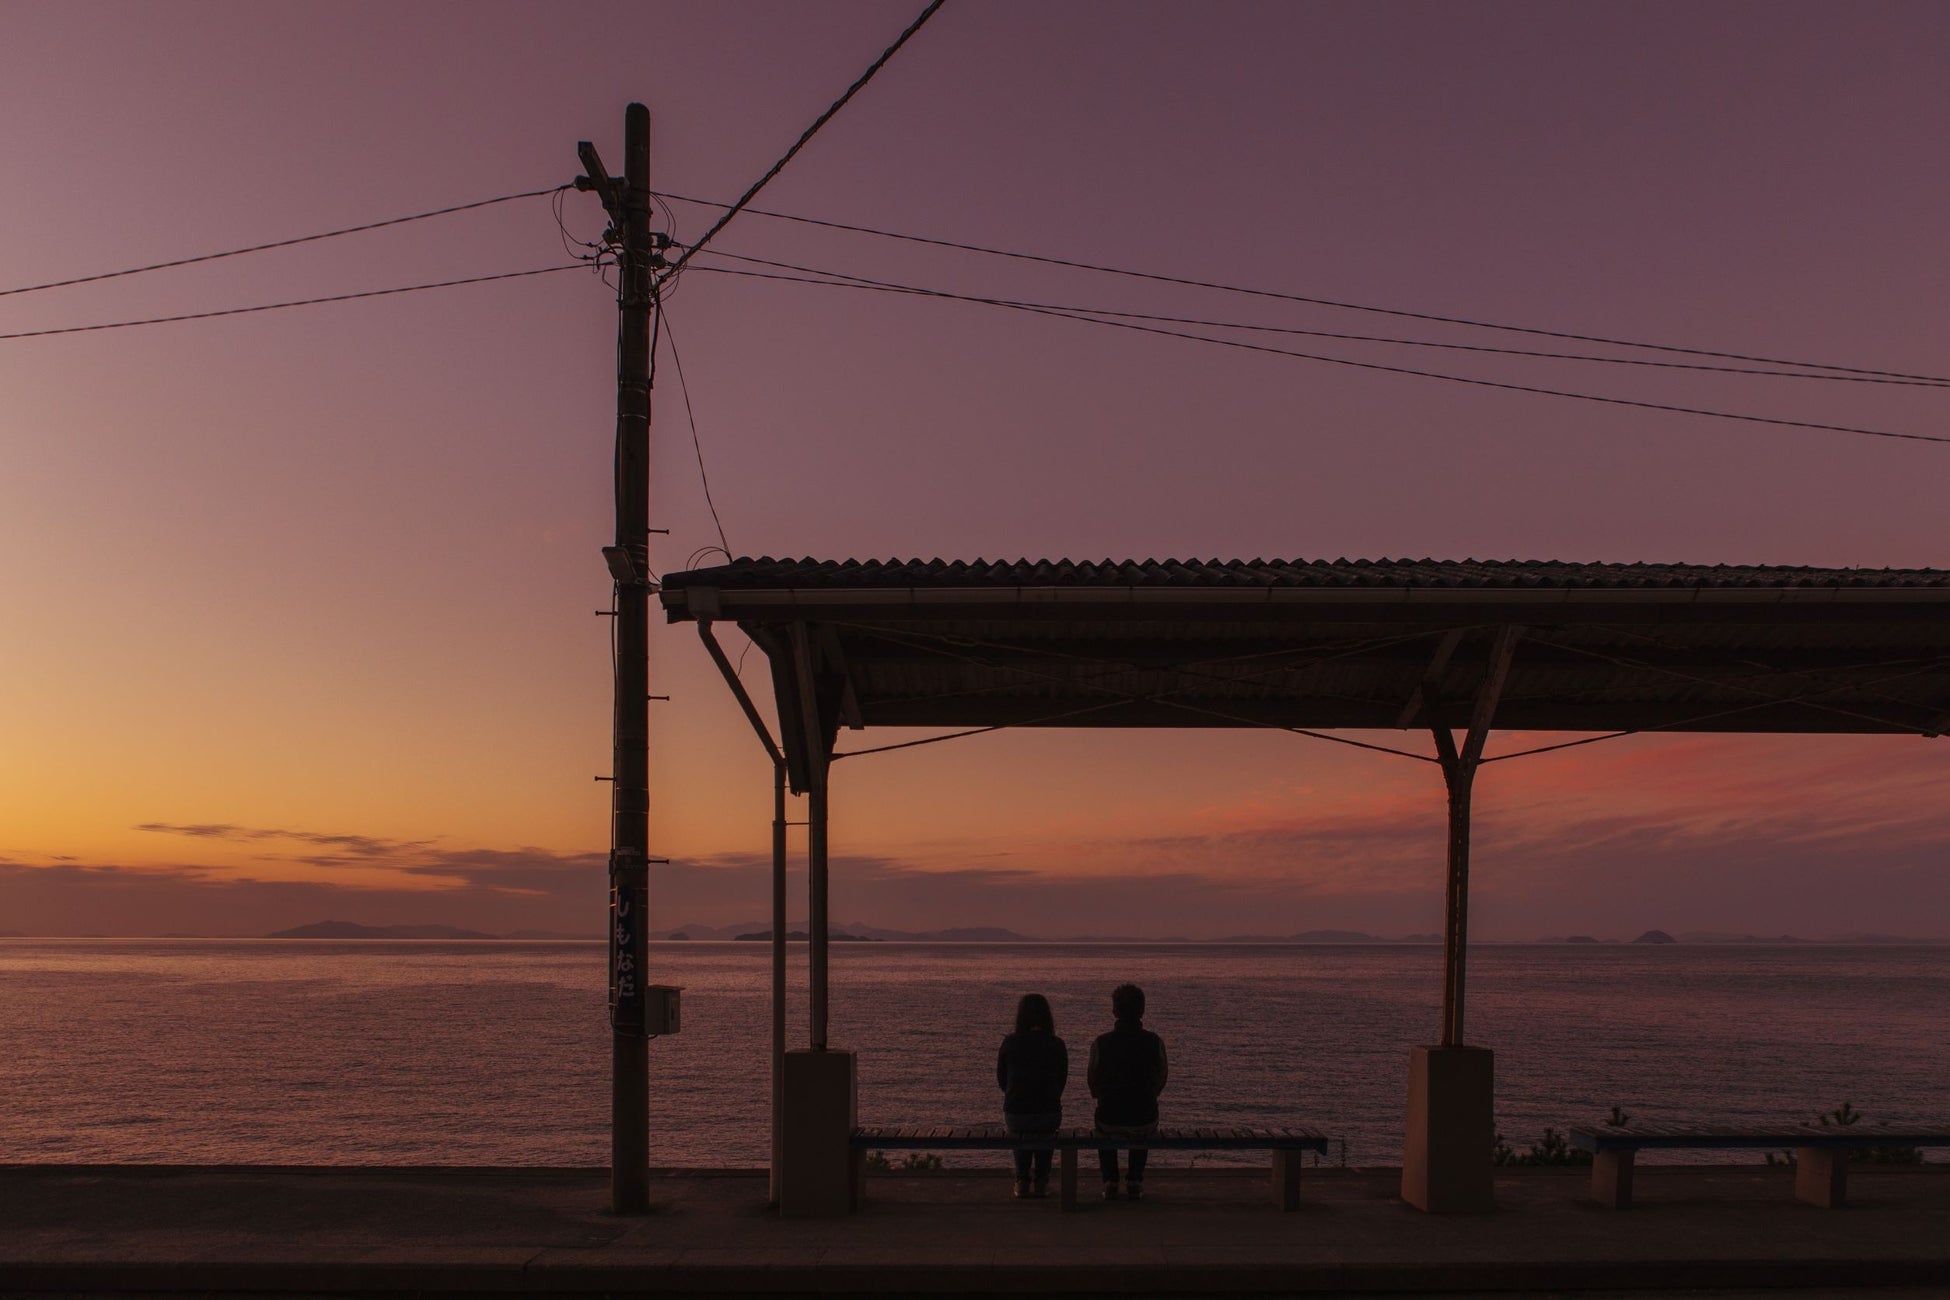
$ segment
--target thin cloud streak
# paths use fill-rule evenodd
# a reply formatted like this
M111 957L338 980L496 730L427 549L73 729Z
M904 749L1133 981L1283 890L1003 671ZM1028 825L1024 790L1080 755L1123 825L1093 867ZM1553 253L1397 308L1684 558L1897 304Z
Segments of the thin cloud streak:
M135 830L196 838L243 842L286 839L328 848L341 848L358 857L371 858L422 848L437 842L433 839L419 840L403 840L354 834L325 833L284 829L246 827L228 823L203 823L181 824L151 822L136 825Z
M1871 741L1806 745L1732 737L1645 739L1487 772L1477 788L1473 931L1484 938L1663 929L1837 934L1898 930L1934 937L1950 914L1946 854L1950 817L1939 796L1950 750ZM985 924L1038 934L1217 935L1345 928L1392 934L1433 930L1440 922L1444 813L1439 783L1349 769L1288 790L1175 810L1175 826L1144 835L1038 834L1032 825L1003 839L943 838L836 853L832 881L835 917L912 931ZM492 931L532 927L594 934L602 916L607 864L601 851L454 845L445 837L415 839L224 822L150 821L142 832L261 851L247 860L90 861L77 855L10 855L0 866L0 903L37 933L93 931L104 914L127 915L120 933L192 928L199 907L226 918L221 933L258 933L363 908L370 924L420 918ZM745 923L769 913L769 853L735 850L691 856L652 869L656 925ZM180 919L168 925L105 898L129 890ZM803 871L795 853L789 888L802 897ZM842 817L834 837L843 846L851 828Z

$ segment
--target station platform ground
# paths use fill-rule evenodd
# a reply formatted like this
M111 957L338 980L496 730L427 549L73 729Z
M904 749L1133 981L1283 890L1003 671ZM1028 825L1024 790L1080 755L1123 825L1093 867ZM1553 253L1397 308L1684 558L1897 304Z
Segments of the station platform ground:
M302 1167L0 1166L0 1293L7 1295L742 1295L1171 1296L1496 1295L1608 1297L1693 1291L1698 1300L1793 1294L1800 1300L1871 1296L1908 1300L1950 1295L1950 1166L1862 1167L1852 1173L1848 1207L1822 1211L1792 1199L1792 1170L1755 1165L1641 1168L1633 1209L1612 1212L1590 1202L1585 1169L1515 1169L1499 1172L1495 1214L1428 1216L1400 1202L1398 1170L1307 1169L1300 1212L1283 1214L1271 1204L1265 1173L1231 1169L1155 1170L1142 1203L1086 1201L1076 1213L1060 1213L1056 1199L1016 1202L999 1166L870 1176L868 1205L844 1219L782 1220L768 1208L762 1171L659 1170L650 1214L622 1219L609 1213L607 1173L599 1169Z

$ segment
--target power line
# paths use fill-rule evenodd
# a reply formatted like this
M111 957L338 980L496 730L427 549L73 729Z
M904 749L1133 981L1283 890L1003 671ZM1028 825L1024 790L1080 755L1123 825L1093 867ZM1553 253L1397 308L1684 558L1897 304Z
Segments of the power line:
M1926 388L1950 388L1950 381L1884 378L1867 375L1816 373L1803 370L1764 369L1576 353L1565 353L1397 337L1353 334L1304 328L1126 311L1116 309L955 294L951 292L896 285L846 273L714 250L709 255L741 262L879 287L908 289L912 292L1024 309L1036 309L1142 321L1366 343L1375 343L1537 359L1562 360L1719 374Z
M1373 305L1172 275L980 245L745 206L744 211L772 219L893 239L900 241L1174 285L1242 294L1289 302L1572 341L1768 365L1835 371L1843 373L1950 385L1950 376L1895 371L1656 343L1621 338L1509 324L1470 318ZM722 202L660 191L660 197L707 207L726 208Z
M1028 312L1107 327L1304 360L1474 386L1611 405L1785 427L1950 445L1950 437L1787 419L1520 384L1298 351L1233 339L1218 338L1127 321L1109 320L1060 308L1045 307L879 281L848 275L839 278L817 279L810 276L745 270L707 265L697 269L728 275L946 299Z
M546 267L313 298L151 318L7 333L0 333L0 340L31 338L209 319L305 306L341 302L550 274L566 271L586 269L582 262Z
M693 255L704 248L780 172L829 120L837 114L941 7L946 0L931 0L924 10L876 60L806 129L789 149L734 203L727 206L719 219L672 263L663 278L669 279L682 270Z
M455 205L419 213L230 250L182 258L125 269L0 290L0 297L84 284L160 270L203 263L384 228L554 193L567 187L554 186Z
M672 323L659 300L658 306L663 335L669 346L677 373L691 434L705 499L720 541L720 548L728 561L733 558L712 493L701 449L701 444L687 382Z

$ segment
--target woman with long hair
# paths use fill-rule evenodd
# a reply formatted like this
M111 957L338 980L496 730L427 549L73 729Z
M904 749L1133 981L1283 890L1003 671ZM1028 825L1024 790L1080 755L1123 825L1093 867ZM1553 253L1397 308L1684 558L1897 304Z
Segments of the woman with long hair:
M1053 1015L1048 999L1043 994L1023 994L1017 1006L1014 1031L1003 1040L997 1057L996 1080L1004 1095L1004 1122L1009 1134L1042 1135L1055 1133L1062 1125L1062 1097L1068 1074L1067 1048L1055 1033ZM1014 1195L1018 1198L1047 1197L1052 1158L1051 1150L1018 1149L1013 1152L1015 1168Z

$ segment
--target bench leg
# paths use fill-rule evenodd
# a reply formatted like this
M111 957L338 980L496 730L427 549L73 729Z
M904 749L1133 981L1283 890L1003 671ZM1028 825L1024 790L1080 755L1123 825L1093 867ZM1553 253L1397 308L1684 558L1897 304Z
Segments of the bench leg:
M1845 1204L1848 1155L1847 1150L1827 1148L1799 1148L1796 1152L1796 1195L1799 1200L1821 1208L1840 1208Z
M1273 1201L1283 1211L1297 1211L1300 1207L1300 1191L1301 1171L1305 1155L1304 1151L1276 1149L1272 1153L1272 1169L1271 1188Z
M1067 1147L1060 1151L1060 1207L1062 1211L1074 1211L1077 1206L1078 1180L1078 1152L1075 1148Z
M1602 1205L1616 1209L1628 1208L1632 1202L1632 1195L1635 1149L1599 1151L1594 1156L1592 1171L1591 1192L1593 1199Z

